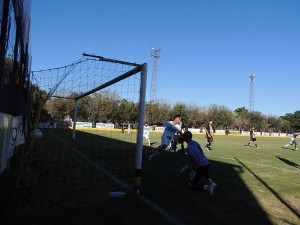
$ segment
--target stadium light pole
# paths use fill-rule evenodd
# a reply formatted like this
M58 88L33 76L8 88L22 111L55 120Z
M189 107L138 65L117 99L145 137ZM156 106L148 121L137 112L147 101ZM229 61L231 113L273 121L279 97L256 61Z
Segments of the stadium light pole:
M249 112L255 111L254 110L254 89L253 85L254 86L255 75L254 73L250 73L249 76L250 83L249 94Z
M153 59L153 63L152 78L151 87L150 100L151 102L155 102L157 97L156 94L157 96L157 59L160 58L160 53L161 49L156 49L153 47L151 47L151 56Z
M154 109L154 105L157 100L157 59L160 58L160 53L161 49L157 49L153 47L151 47L151 56L153 59L152 75L151 88L150 95L151 111L150 115L151 121L149 121L151 125L154 121L153 117Z

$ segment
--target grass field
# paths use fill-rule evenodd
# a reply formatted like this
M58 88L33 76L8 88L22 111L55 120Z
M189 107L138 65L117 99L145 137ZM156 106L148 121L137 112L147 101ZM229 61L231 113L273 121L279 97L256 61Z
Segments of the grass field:
M259 150L253 147L248 148L244 146L249 140L248 136L227 136L217 136L213 145L214 149L206 154L211 163L211 175L218 184L216 191L214 196L208 198L207 193L199 193L188 190L186 174L179 174L178 172L186 160L179 154L165 153L160 155L152 161L144 164L144 194L163 207L173 211L173 215L177 215L181 220L187 224L197 224L200 220L207 224L300 224L300 182L298 178L300 173L300 157L299 152L290 150L282 149L281 146L288 142L289 138L262 137L258 137ZM203 135L194 135L194 139L205 145L205 139Z
M119 155L120 165L110 165L112 175L118 167L128 167L125 182L130 185L134 167L134 150L135 135L120 135L120 132L104 133L81 132L81 135L88 135L93 137L85 140L89 140L88 147L80 150L86 158L71 151L67 144L58 144L67 139L66 131L44 131L43 138L52 138L48 145L41 145L41 149L49 149L40 155L38 165L31 162L32 166L38 167L40 176L35 176L35 186L40 188L33 192L23 204L27 210L23 210L21 215L10 208L9 213L3 214L1 218L1 224L146 224L208 224L212 225L259 224L300 224L300 152L280 148L290 140L286 137L257 137L259 149L252 147L248 148L244 146L249 140L249 136L216 136L212 151L205 153L211 162L210 175L218 185L214 195L210 197L207 192L189 190L186 173L180 174L180 169L187 161L187 156L177 152L163 152L151 161L147 160L151 149L160 143L160 133L150 133L152 145L150 148L145 141L143 161L141 193L138 197L131 193L119 198L101 198L98 193L102 183L108 183L107 178L99 175L103 172L90 162L98 161L105 164L114 153L114 148L122 145L123 156ZM18 167L19 156L13 159L10 172L0 176L0 186L1 196L6 195L1 204L1 212L7 212L7 206L11 204L11 196L16 196L16 191L21 192ZM97 154L91 154L93 147L97 145L100 133L106 143L115 143L113 148L105 151L108 155ZM206 141L203 134L194 134L194 139L204 146ZM49 202L53 198L61 192L59 200L48 204L41 204L45 201ZM50 205L65 205L63 206L37 210ZM50 186L57 188L50 191L42 190ZM117 185L114 180L109 182L110 187ZM41 167L46 175L41 176ZM68 183L64 177L69 177ZM55 133L46 135L47 132ZM83 164L87 160L92 161Z

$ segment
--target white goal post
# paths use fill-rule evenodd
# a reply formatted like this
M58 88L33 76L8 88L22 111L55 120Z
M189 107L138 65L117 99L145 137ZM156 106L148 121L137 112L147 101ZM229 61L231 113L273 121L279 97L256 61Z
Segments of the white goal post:
M75 146L76 138L76 125L77 117L78 101L86 96L101 90L129 77L135 74L140 73L140 93L139 99L138 122L137 136L136 153L136 159L134 179L134 190L137 195L140 191L142 162L143 142L143 132L145 108L146 87L147 77L147 63L139 64L133 63L112 59L105 58L101 56L97 56L88 54L82 54L85 56L96 58L101 61L133 66L134 68L117 77L102 84L87 92L82 94L75 98L75 109L73 121L72 146Z

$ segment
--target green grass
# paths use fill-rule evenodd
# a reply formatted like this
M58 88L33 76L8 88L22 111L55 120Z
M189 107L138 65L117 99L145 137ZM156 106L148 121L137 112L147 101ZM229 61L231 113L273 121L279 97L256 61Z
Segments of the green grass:
M249 136L227 136L216 136L213 145L213 150L209 152L205 152L211 163L210 175L218 185L214 196L208 197L207 193L196 193L188 189L187 184L187 174L179 174L179 170L184 164L186 160L181 154L163 153L149 163L145 163L144 168L144 194L167 209L172 208L173 214L183 219L186 224L197 224L200 214L205 217L200 219L206 224L299 224L300 218L300 194L299 190L300 184L299 176L300 172L300 157L299 152L280 148L289 141L289 139L280 137L262 137L258 136L257 142L260 148L258 149L252 147L248 148L244 146L249 140ZM193 136L203 147L206 141L203 135L197 134Z
M300 218L300 152L280 148L290 140L286 137L257 137L258 149L252 147L248 148L244 146L249 140L249 136L216 136L213 145L213 150L205 153L211 163L210 175L218 185L213 196L203 191L194 191L189 189L187 179L187 173L179 173L180 169L187 161L187 156L177 152L163 152L151 161L147 161L150 150L160 144L161 133L154 132L150 134L152 146L148 147L145 140L143 156L141 188L141 195L157 206L159 210L151 208L132 193L120 198L112 199L107 198L107 191L120 187L115 182L110 180L100 171L69 148L70 130L44 130L43 140L37 141L36 146L40 151L35 151L27 161L31 177L30 184L34 183L35 190L26 198L31 200L24 203L23 215L17 216L17 211L13 211L11 201L21 202L25 195L15 194L31 188L24 188L24 180L19 178L23 176L17 169L17 163L13 161L11 171L0 176L0 184L1 192L6 194L6 201L1 204L2 212L6 210L8 204L11 214L1 216L7 224L40 224L172 224L171 217L178 224L223 224L233 225L238 224L299 224ZM78 132L77 149L85 156L102 166L109 164L110 172L127 183L131 184L134 170L135 142L135 132L131 135L105 131L90 132ZM204 146L206 141L203 134L194 134L194 139ZM166 212L170 219L165 218L161 212ZM110 189L104 188L103 184L108 185ZM7 188L17 190L14 193ZM62 145L62 139L67 143ZM104 194L99 194L102 189Z

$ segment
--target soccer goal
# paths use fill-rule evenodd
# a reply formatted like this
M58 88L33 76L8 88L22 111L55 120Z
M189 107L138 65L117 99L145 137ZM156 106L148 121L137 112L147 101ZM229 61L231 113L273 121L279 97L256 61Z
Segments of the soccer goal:
M143 139L143 132L147 71L147 64L137 64L88 54L84 54L82 58L68 66L32 72L31 80L32 84L32 114L31 129L38 128L42 131L42 138L32 141L28 151L22 159L19 181L9 207L8 212L14 213L18 212L25 215L29 213L52 210L54 208L65 208L89 204L101 201L111 193L116 192L128 193L132 192L139 193L141 182L141 174Z

